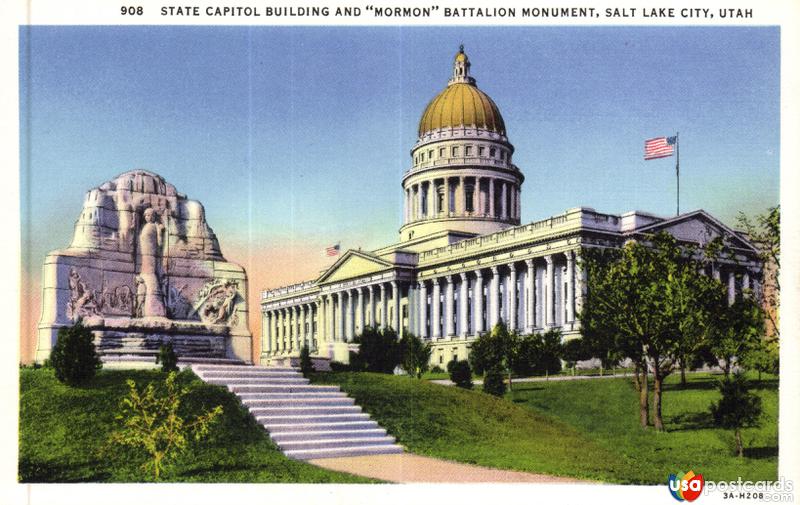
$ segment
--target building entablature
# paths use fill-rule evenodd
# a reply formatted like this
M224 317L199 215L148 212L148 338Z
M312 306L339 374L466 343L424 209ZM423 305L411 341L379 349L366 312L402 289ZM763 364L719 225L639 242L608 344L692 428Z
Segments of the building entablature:
M524 180L524 174L514 165L500 166L488 160L477 158L460 158L464 163L459 165L443 163L439 164L435 163L425 165L418 168L413 168L406 172L402 181L404 187L436 179L469 177L474 178L492 178L505 181L514 184L521 184Z
M465 139L478 141L483 140L506 145L513 152L514 148L510 143L506 135L496 132L475 127L475 125L462 125L458 126L434 129L424 133L417 141L411 150L412 152L422 147L439 142L453 140L463 140Z

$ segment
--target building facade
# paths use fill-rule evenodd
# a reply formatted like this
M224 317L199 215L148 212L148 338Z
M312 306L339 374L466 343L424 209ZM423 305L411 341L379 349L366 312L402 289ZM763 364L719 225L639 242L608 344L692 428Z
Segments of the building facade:
M561 215L521 225L520 195L525 176L513 162L514 146L510 143L501 113L492 99L478 88L471 74L470 62L462 47L453 60L453 72L446 88L429 102L419 122L418 139L411 152L412 166L403 176L404 212L397 243L370 252L348 250L315 280L261 292L262 329L260 362L266 363L298 355L304 344L316 356L346 363L355 338L367 325L394 329L401 335L408 330L433 344L432 363L443 365L453 359L466 359L472 341L502 320L512 329L528 334L559 328L566 339L581 335L578 315L589 287L579 266L581 250L589 247L616 248L633 239L664 230L682 241L703 244L723 235L732 253L715 267L712 274L727 283L731 299L746 289L758 290L760 268L755 249L744 238L701 209L667 219L637 210L620 215L605 214L586 207L569 209Z

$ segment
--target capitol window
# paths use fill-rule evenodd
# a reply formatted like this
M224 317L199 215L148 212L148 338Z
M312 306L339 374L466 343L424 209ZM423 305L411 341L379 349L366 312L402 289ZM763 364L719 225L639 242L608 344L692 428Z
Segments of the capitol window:
M443 147L442 146L439 150L439 156L440 158L444 158L445 156L446 149Z
M481 157L485 156L485 147L481 146L478 149L478 155Z
M459 150L458 146L454 146L452 149L452 157L458 157L459 155Z
M490 157L494 158L496 155L496 150L495 148L491 148L490 151Z
M465 155L467 156L471 156L473 153L473 147L471 146L466 146L465 149Z

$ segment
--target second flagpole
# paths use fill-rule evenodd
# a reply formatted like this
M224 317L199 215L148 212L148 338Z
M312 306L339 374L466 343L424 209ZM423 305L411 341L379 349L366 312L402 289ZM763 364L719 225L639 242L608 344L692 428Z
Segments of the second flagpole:
M679 165L680 161L679 154L679 132L676 132L676 139L675 137L676 145L676 173L677 189L676 193L677 207L677 211L676 215L680 215L680 178Z

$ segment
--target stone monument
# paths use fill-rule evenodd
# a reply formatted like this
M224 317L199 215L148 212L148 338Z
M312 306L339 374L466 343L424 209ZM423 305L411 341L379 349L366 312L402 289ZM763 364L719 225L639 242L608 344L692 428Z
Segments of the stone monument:
M87 192L70 247L49 253L45 260L42 279L42 311L38 329L37 362L48 358L60 328L71 325L79 319L94 332L98 349L104 361L153 361L161 344L171 342L180 358L225 358L251 362L251 335L248 328L247 277L243 267L225 260L213 231L207 223L202 204L179 193L159 175L141 169L125 173Z

